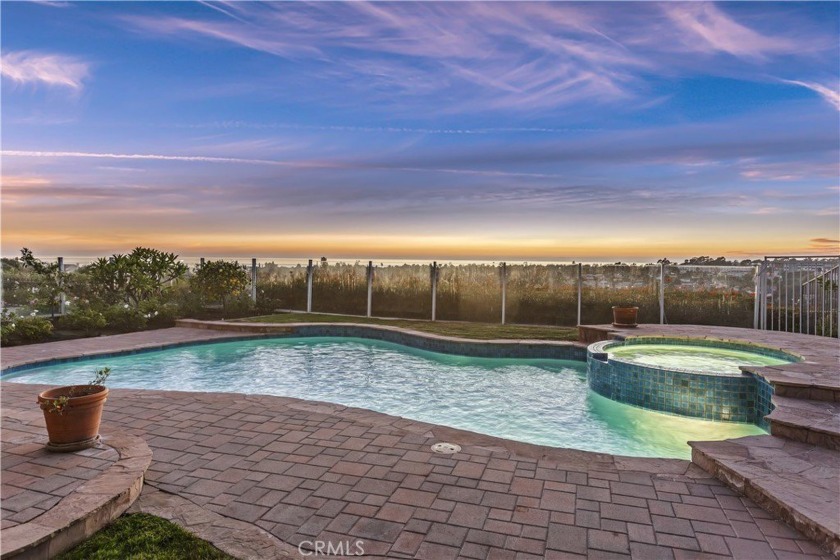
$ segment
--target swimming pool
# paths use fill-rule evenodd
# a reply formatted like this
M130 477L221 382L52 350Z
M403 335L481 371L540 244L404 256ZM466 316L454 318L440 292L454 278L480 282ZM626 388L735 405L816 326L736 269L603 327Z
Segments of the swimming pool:
M3 375L3 381L26 383L71 384L88 382L97 367L112 367L109 387L190 391L231 392L265 394L331 402L531 443L632 456L690 458L689 440L723 439L765 433L755 425L715 422L671 416L623 404L598 395L587 387L585 362L541 359L478 358L436 353L385 342L357 338L315 337L247 340L188 346L138 354L96 358L29 369Z

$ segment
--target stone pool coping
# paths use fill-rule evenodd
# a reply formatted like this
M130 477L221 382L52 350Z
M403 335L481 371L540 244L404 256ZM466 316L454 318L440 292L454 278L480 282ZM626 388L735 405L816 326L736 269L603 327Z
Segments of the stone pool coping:
M270 336L354 336L390 342L424 350L477 357L547 358L586 361L586 345L580 342L531 339L475 339L456 337L418 331L403 327L348 322L284 323L205 321L182 319L175 322L177 326L223 332L236 332L246 335L260 334Z

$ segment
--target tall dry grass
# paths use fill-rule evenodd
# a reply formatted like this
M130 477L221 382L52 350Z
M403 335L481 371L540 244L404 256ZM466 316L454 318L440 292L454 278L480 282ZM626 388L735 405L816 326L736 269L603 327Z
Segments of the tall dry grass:
M753 297L749 290L753 277L743 274L721 275L720 271L688 271L675 267L667 267L665 305L667 322L752 327ZM507 266L506 320L510 323L573 326L577 323L577 265L520 264ZM582 322L586 324L611 323L613 305L639 306L639 322L659 322L659 266L585 265L581 268L583 283L581 303ZM478 264L462 265L443 264L439 267L436 307L436 315L438 319L498 323L501 319L501 280L499 266ZM372 293L372 312L373 316L426 319L431 317L431 275L429 265L375 266ZM313 311L364 315L367 307L367 277L365 265L339 263L315 266L313 280ZM258 274L258 306L264 310L285 309L306 310L306 266L291 267L267 267ZM733 285L720 287L727 282Z

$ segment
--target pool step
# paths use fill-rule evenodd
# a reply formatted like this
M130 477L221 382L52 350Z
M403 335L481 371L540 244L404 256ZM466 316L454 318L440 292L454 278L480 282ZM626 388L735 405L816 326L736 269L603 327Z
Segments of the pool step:
M772 384L776 395L792 398L810 400L840 403L840 375L838 375L837 360L823 364L804 362L763 367L751 366L742 366L741 369L762 377Z
M747 496L768 511L822 545L840 559L840 499L837 492L840 487L840 452L809 444L773 436L749 436L725 441L689 442L692 448L692 461L733 489Z
M770 423L770 430L772 435L783 437L799 442L808 443L836 451L840 449L840 403L821 401L812 401L773 395L772 400L776 408L766 418Z

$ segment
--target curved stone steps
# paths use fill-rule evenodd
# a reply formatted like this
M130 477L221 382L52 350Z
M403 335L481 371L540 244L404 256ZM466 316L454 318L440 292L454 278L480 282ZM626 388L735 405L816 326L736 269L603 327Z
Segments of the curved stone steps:
M840 559L840 501L837 493L840 486L840 452L809 444L772 436L749 436L731 440L711 442L690 442L693 462L732 488L753 500L766 510L816 541Z
M840 451L840 403L805 400L774 395L772 399L776 407L766 418L770 423L770 430L772 435L783 437L796 441L812 444L832 450Z

